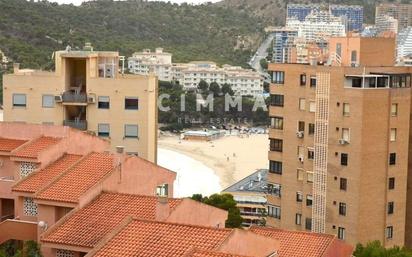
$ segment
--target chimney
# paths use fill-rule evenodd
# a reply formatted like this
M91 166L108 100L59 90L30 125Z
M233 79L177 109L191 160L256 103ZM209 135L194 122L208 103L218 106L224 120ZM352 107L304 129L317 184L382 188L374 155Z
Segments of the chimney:
M123 166L125 159L126 156L124 152L124 146L116 146L116 151L114 161L115 162L114 164L119 170L120 168L118 184L122 182L122 174Z
M156 208L156 221L164 221L169 217L170 213L170 207L168 202L168 198L165 196L159 196L157 197Z
M20 68L20 63L13 63L13 68L14 74L18 73Z

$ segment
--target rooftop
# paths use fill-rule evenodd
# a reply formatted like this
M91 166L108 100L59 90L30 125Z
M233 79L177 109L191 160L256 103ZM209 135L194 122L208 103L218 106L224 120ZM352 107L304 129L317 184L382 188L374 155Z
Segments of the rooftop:
M254 192L263 193L267 192L267 178L268 170L266 169L259 169L250 175L246 177L225 189L222 191L227 192Z
M12 152L12 156L14 157L25 158L36 159L41 151L44 150L57 143L62 139L60 138L42 136L38 138L31 141L27 144L22 146L22 148L19 148Z
M279 257L322 257L329 248L333 242L338 240L334 235L311 233L312 232L294 231L290 231L266 227L252 226L249 230L260 235L267 236L281 241L280 242ZM341 255L335 255L338 256L351 256L353 249L348 245L342 243L340 251Z
M27 142L27 140L12 139L6 138L1 138L0 136L0 152L9 152L13 151L13 150Z
M91 153L78 163L66 171L58 177L46 187L36 194L35 198L38 199L67 202L72 203L77 203L81 195L102 179L108 174L114 170L114 157L112 154L104 153Z
M123 256L121 257L134 256L147 257L155 256L159 257L174 256L184 256L191 249L195 247L202 250L214 250L229 237L232 231L231 229L221 229L215 228L171 223L136 220L132 220L127 224L116 234L97 250L90 253L86 256L104 257Z
M28 177L25 178L15 185L12 189L14 191L33 193L38 191L53 181L57 177L62 174L71 166L77 162L83 156L79 155L66 154L59 159L48 166L39 171L31 173Z
M41 240L45 242L63 244L87 247L94 247L101 239L118 225L128 216L136 217L142 219L155 220L156 212L157 197L114 193L103 193L95 199L95 200L85 207L76 212L53 229ZM183 200L181 199L168 199L169 206L172 210Z
M189 253L187 253L185 256L189 257L248 257L243 255L238 255L229 253L225 253L217 251L211 250L203 250L195 249Z

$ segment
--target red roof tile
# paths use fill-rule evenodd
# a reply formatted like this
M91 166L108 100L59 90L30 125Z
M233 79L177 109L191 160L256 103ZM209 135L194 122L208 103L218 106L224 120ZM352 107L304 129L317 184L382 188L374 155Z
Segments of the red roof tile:
M112 154L104 153L91 153L78 163L63 174L60 178L53 182L43 190L36 194L35 198L38 199L60 201L64 202L77 203L81 195L84 193L97 183L114 169L114 157Z
M92 247L126 218L126 217L131 216L141 219L155 220L157 197L112 193L102 193L98 198L88 205L75 213L62 223L55 228L41 240L47 242L61 244L81 246L88 247ZM181 199L169 199L169 205L172 210L183 200Z
M57 143L61 140L61 138L47 137L43 136L38 138L31 141L21 149L19 149L11 154L15 157L28 158L37 158L38 154L43 150Z
M27 140L10 139L6 138L0 138L0 151L9 152L10 152L23 144L27 142Z
M208 250L195 250L184 256L189 257L247 257L247 256L232 254L228 253L224 253L216 251Z
M54 180L54 179L65 171L83 156L79 155L65 154L65 155L45 168L37 172L32 173L31 175L22 180L11 189L14 191L27 192L32 193L36 192Z
M332 235L324 234L313 233L300 231L290 231L272 228L264 227L252 226L249 230L261 235L270 237L276 239L280 240L279 257L321 257L325 252L330 245L336 237Z
M133 220L92 255L96 257L126 257L130 256L149 257L155 256L158 257L183 256L189 250L194 247L203 250L210 250L214 249L218 246L231 234L232 230L228 229L222 229L206 227L159 222L137 220Z

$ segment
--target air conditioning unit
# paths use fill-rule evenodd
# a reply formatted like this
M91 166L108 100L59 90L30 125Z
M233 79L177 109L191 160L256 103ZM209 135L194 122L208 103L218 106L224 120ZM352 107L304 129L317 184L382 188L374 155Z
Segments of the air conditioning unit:
M296 134L298 138L303 138L304 136L304 131L297 131Z
M350 143L344 139L339 139L339 144L344 145Z
M90 103L95 103L96 101L96 100L95 96L90 96L90 94L87 98L87 102Z
M55 95L54 98L56 103L60 103L63 102L62 95Z
M304 161L304 156L303 155L300 155L299 154L298 159L302 164Z

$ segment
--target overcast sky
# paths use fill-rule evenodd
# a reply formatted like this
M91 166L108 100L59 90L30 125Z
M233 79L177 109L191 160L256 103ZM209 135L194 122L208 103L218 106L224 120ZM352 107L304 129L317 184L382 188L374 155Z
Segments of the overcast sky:
M180 3L185 2L192 3L196 4L206 2L216 2L220 0L159 0L162 1L168 1L176 3ZM76 5L77 5L86 0L48 0L51 2L57 2L60 4L64 3L69 4L67 3L72 3ZM151 1L153 0L148 0Z

